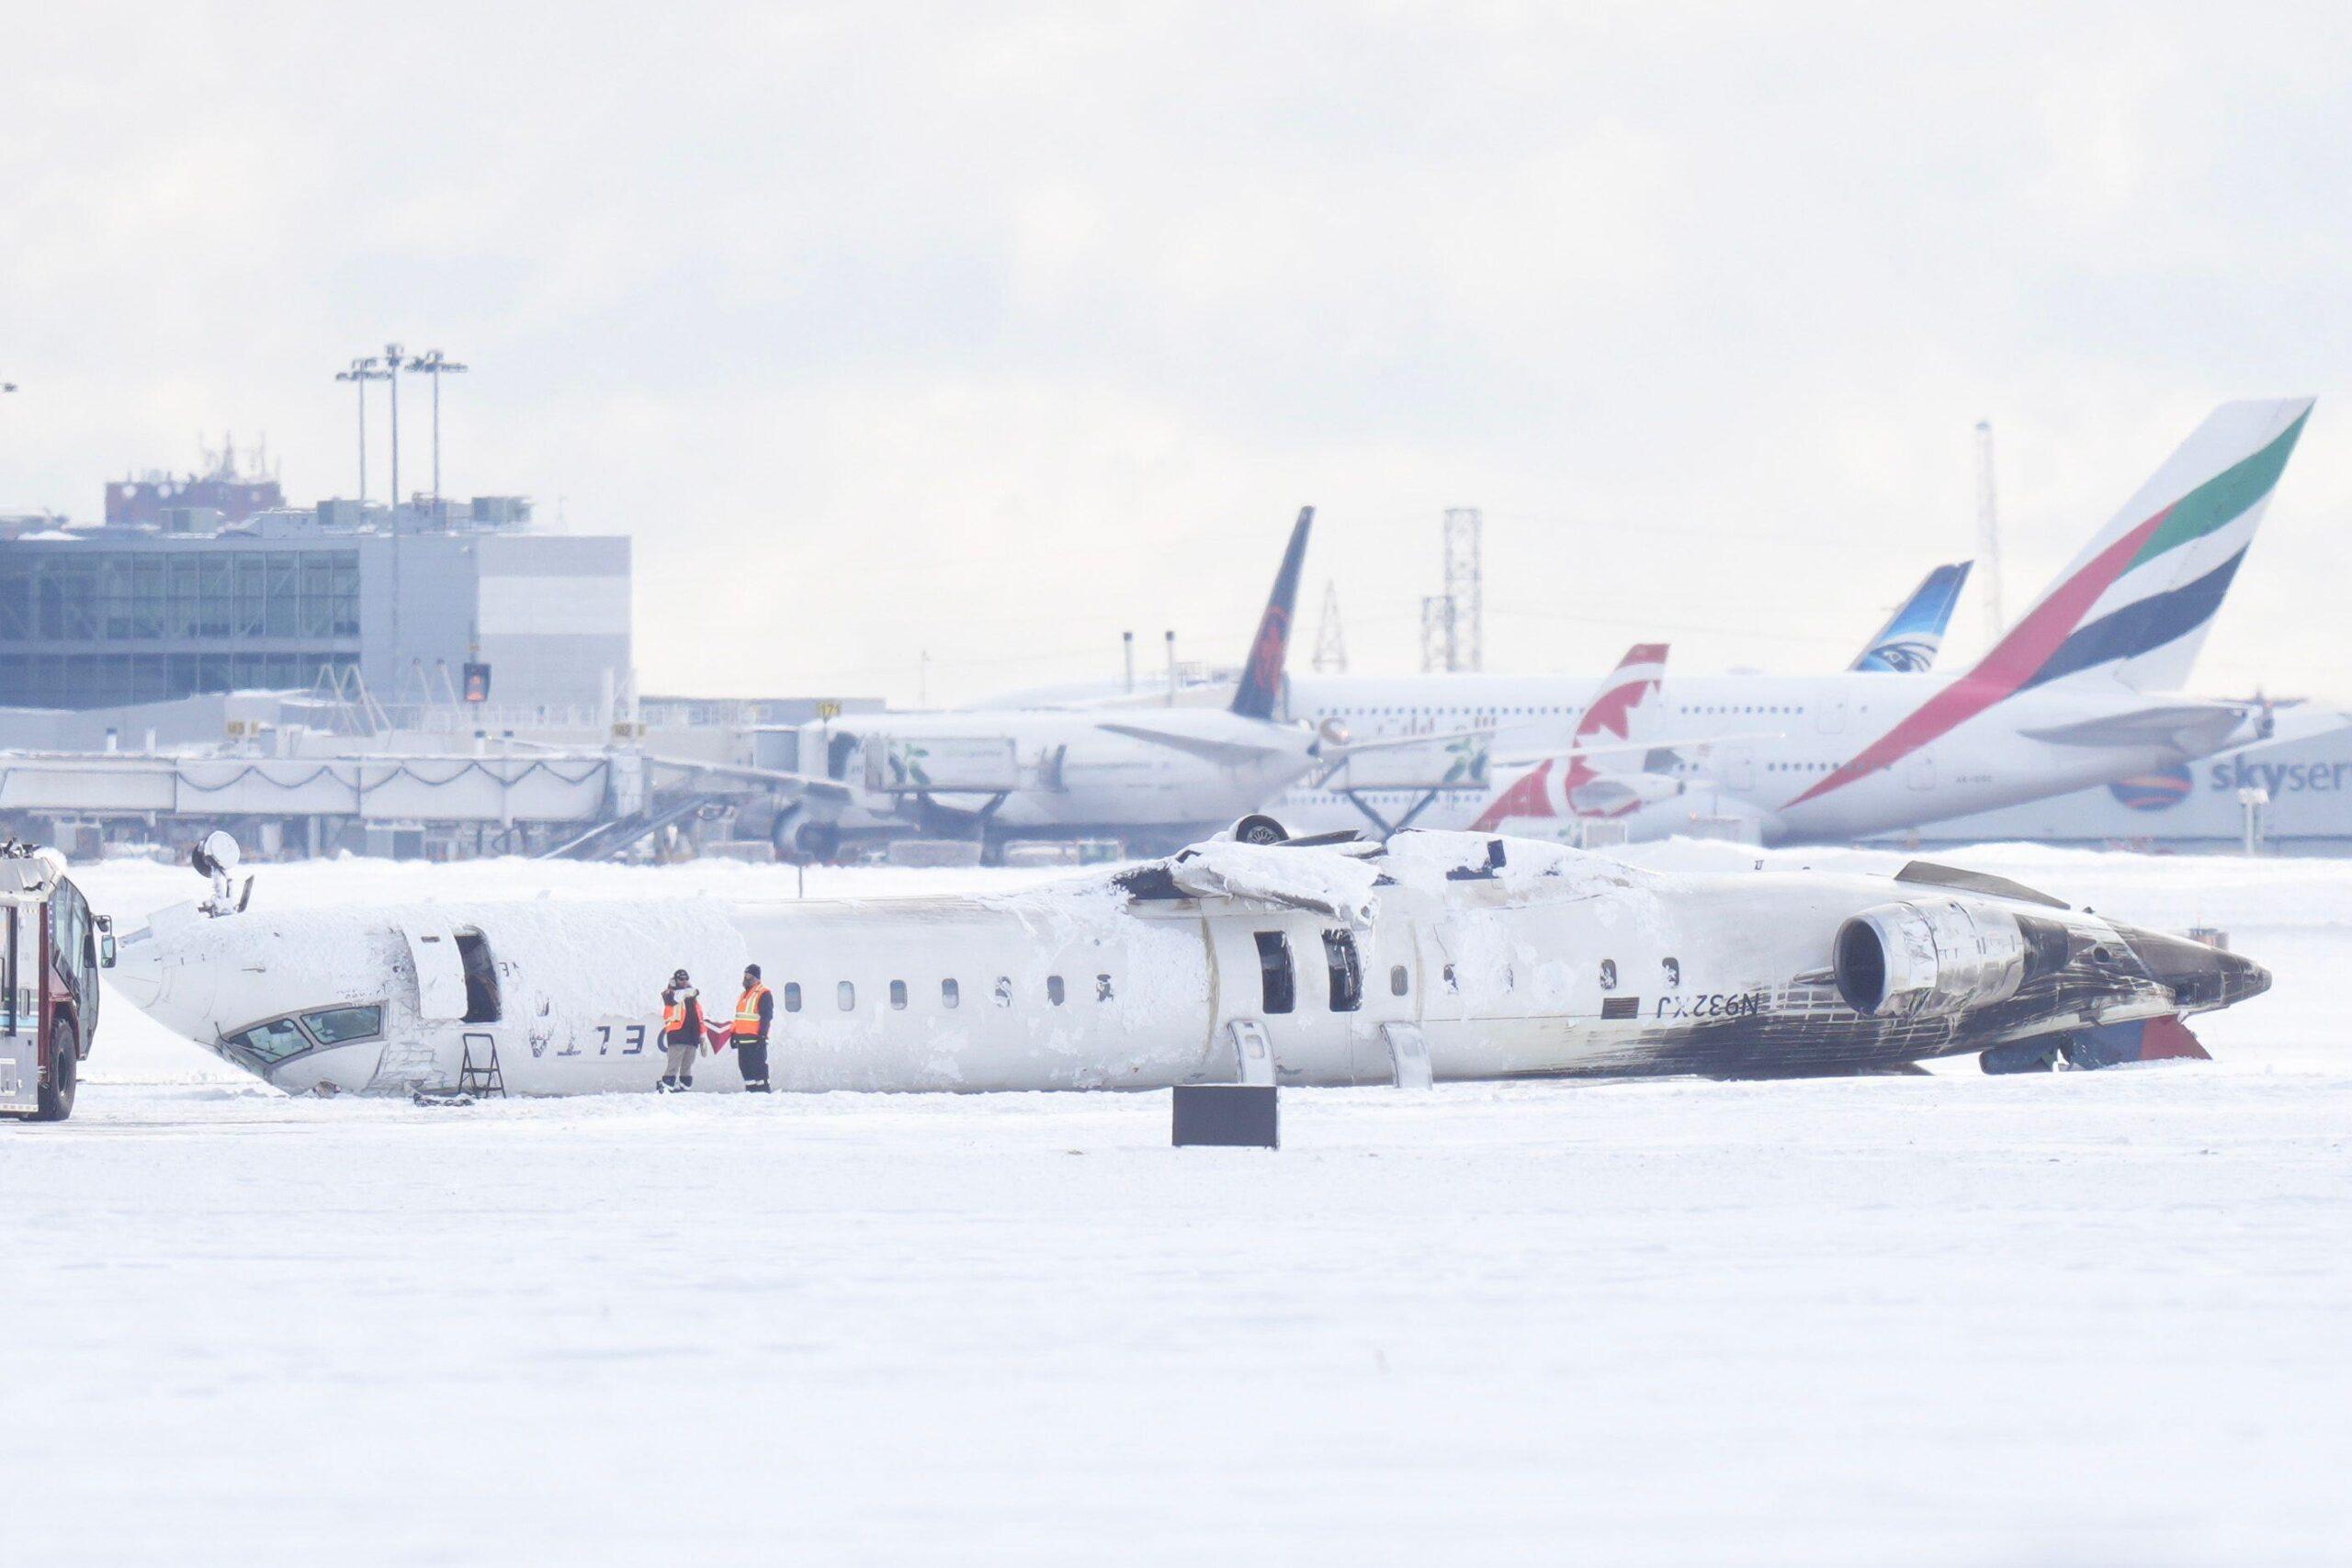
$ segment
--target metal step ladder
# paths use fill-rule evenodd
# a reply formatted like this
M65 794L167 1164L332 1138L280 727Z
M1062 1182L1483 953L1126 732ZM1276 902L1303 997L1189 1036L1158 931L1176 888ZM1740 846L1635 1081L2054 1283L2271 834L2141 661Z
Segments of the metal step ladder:
M469 1032L461 1037L461 1057L456 1091L461 1095L506 1097L502 1068L495 1036L487 1033ZM476 1056L477 1043L487 1050L486 1058Z

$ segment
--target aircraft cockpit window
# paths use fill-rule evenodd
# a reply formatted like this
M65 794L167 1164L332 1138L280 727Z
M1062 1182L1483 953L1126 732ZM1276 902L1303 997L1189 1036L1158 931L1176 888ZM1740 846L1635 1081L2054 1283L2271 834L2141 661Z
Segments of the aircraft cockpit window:
M1343 930L1325 931L1321 939L1326 952L1329 976L1329 1010L1335 1012L1357 1010L1361 1007L1363 987L1360 961L1352 932Z
M1268 1014L1288 1014L1295 1009L1295 980L1289 945L1283 934L1278 931L1262 931L1253 933L1261 968L1261 1010Z
M381 1034L382 1010L379 1004L322 1010L302 1014L301 1021L322 1045L333 1045Z
M254 1055L267 1063L278 1062L311 1049L312 1043L292 1018L283 1018L254 1025L243 1032L226 1037L226 1043Z

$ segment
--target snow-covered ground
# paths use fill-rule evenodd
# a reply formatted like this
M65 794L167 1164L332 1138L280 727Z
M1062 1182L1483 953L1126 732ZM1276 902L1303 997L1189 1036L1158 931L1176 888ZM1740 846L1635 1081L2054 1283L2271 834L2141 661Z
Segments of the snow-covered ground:
M2199 1024L2215 1063L2095 1074L1753 1084L1532 1085L1287 1093L1282 1153L1168 1149L1165 1096L618 1098L444 1109L277 1098L111 1001L74 1122L0 1131L0 1562L1024 1561L1102 1562L2344 1562L2352 1551L2352 1054L2341 1019L2352 960L2352 863L2140 859L1999 846L1950 856L2147 925L2218 924L2278 976L2272 995ZM504 863L443 868L352 863L261 868L256 898L312 905L355 898L791 889L790 870L718 864L651 872ZM106 865L82 881L124 924L198 887L186 869ZM826 873L810 892L1001 882L1000 873ZM1754 852L1670 844L1629 852L1651 864L1738 864ZM1891 865L1896 858L1816 851L1776 862Z

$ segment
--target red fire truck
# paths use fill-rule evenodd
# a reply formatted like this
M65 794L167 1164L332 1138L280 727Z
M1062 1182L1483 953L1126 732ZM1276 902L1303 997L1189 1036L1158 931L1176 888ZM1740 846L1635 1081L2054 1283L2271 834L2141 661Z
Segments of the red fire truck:
M72 1113L81 1062L88 1055L99 1015L99 969L113 963L114 942L108 919L94 915L85 897L65 874L65 862L54 852L0 839L0 1114L39 1121L63 1121Z

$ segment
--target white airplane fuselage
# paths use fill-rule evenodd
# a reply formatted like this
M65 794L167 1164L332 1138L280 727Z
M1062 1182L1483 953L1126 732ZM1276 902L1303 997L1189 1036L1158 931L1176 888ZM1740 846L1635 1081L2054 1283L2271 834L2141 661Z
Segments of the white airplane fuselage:
M1622 818L1636 840L1690 831L1697 818L1746 818L1766 843L1845 840L2065 793L2203 756L2250 736L2235 705L2138 694L2108 682L2062 682L2007 696L1883 768L1802 797L1935 696L1969 679L1963 675L1847 672L1819 675L1672 675L1633 713L1632 739L1715 739L1704 759L1668 764L1685 790ZM1582 677L1438 674L1388 677L1293 676L1287 711L1309 724L1338 720L1354 739L1493 726L1495 757L1534 757L1565 747L1594 682ZM1363 813L1340 794L1300 784L1264 808L1300 832L1364 826ZM1417 825L1464 829L1479 820L1508 777L1498 765L1489 789L1444 791L1417 819ZM1419 796L1404 789L1368 795L1377 809L1404 810ZM1573 831L1573 818L1555 824L1511 821L1510 832Z
M857 795L838 823L843 832L903 831L930 814L944 829L981 820L993 835L1050 837L1102 835L1125 839L1134 847L1178 847L1253 811L1314 767L1316 737L1306 726L1241 716L1220 708L1138 706L1112 709L1044 709L860 716L803 729L803 750L822 750ZM899 747L973 741L1009 747L1018 775L1010 791L959 789L873 791L865 788L867 747L897 742ZM1162 739L1145 739L1127 730L1148 730Z
M770 1061L777 1089L900 1090L1137 1089L1236 1078L1234 1023L1261 1026L1284 1084L1337 1085L1388 1081L1399 1028L1419 1030L1438 1079L1691 1072L1742 1076L1868 1070L2089 1024L2201 1010L2257 992L2268 980L2247 961L2059 908L2022 908L2041 968L2018 956L2019 913L2008 904L1890 879L1772 873L1700 877L1657 875L1557 846L1461 834L1403 834L1380 852L1217 843L1122 874L1095 874L1001 895L842 901L555 901L200 915L182 906L123 940L115 980L137 1005L175 1031L288 1091L397 1092L459 1088L494 1055L508 1093L540 1095L650 1090L661 1073L660 991L673 968L688 968L713 1020L730 1018L743 964L759 962L777 999ZM1984 984L1982 943L1946 956L1945 991L1968 976L1983 1005L1858 1013L1833 974L1849 921L1863 912L1957 907L2009 942L2006 990ZM737 1089L741 1074L725 1055L698 1064L696 1089Z

